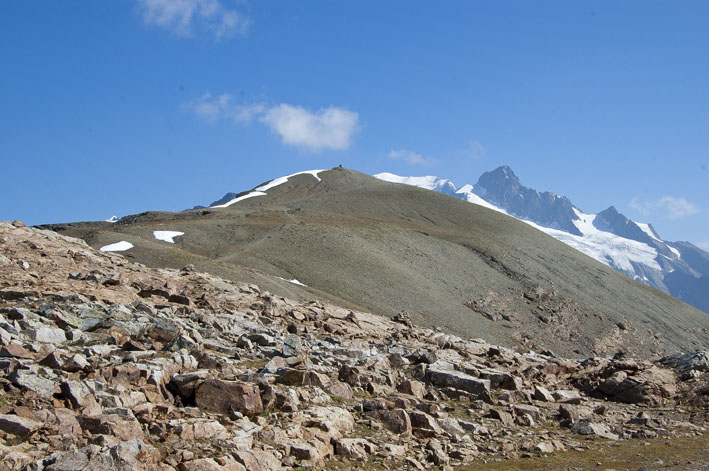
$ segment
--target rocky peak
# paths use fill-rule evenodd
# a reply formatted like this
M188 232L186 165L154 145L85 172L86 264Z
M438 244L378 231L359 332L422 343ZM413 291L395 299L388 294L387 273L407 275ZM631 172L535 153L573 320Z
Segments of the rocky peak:
M577 217L574 211L574 207L568 198L549 192L540 192L524 186L509 166L502 166L492 171L483 173L473 188L473 192L487 201L503 209L516 217L532 221L543 226L563 230L576 235L583 235L573 223Z
M629 239L649 244L651 246L655 245L655 240L635 223L622 214L618 212L614 206L610 207L598 213L592 224L598 229Z

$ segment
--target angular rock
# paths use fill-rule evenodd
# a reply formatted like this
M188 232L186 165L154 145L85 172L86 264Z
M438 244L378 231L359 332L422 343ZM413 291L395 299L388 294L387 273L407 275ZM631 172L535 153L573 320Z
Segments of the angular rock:
M438 425L447 433L454 436L459 435L464 435L465 431L458 420L455 417L437 418Z
M557 390L552 393L553 397L556 402L570 404L575 404L577 405L582 403L583 399L577 391L573 390Z
M335 447L335 453L349 459L359 461L367 461L369 454L376 452L377 447L365 439L359 438L344 438L337 440Z
M511 413L495 408L491 408L490 411L490 416L494 419L496 419L503 423L506 426L512 426L514 423L514 419Z
M93 434L113 435L122 440L143 439L143 430L139 423L135 420L127 420L116 414L103 415L90 417L84 416L79 416L78 420L83 430L88 431Z
M75 381L64 381L61 385L62 394L71 402L72 406L76 409L84 407L87 403L86 398L91 395L89 388L83 382Z
M533 398L536 400L544 402L555 402L554 398L548 390L542 386L536 385L534 389Z
M31 360L35 358L34 354L30 352L20 345L16 344L8 344L0 349L0 357L4 357L25 359L29 359Z
M54 344L56 345L64 343L66 340L66 335L63 329L41 326L28 329L22 332L27 338L37 342Z
M249 471L278 471L282 469L282 466L279 460L271 453L262 451L238 449L231 452L232 453L237 462L244 466Z
M612 440L619 440L619 436L616 434L611 432L607 425L593 422L589 419L580 419L571 425L570 429L574 433L584 435L593 435Z
M16 385L26 390L32 391L42 398L51 399L55 391L55 382L29 370L16 370L9 375L9 379Z
M233 381L226 381L213 379L204 382L198 386L195 392L195 402L197 406L208 411L225 414L233 412L239 412L247 414L255 414L263 411L263 407L260 395L260 391L256 385Z
M536 422L539 423L543 422L545 418L540 409L534 406L523 404L514 404L513 407L515 414L519 416L528 415Z
M426 373L426 379L432 384L439 387L450 387L468 392L484 400L490 398L490 381L484 379L476 378L461 372L436 369L429 367Z
M552 443L546 442L540 442L534 447L534 451L541 453L552 453L556 451L554 446Z
M423 399L426 393L425 386L421 382L414 380L405 380L397 386L397 390L401 393L411 395L419 399Z
M414 411L409 412L409 417L413 433L418 436L426 436L430 437L432 436L441 435L443 431L436 421L436 419L422 411L412 410Z
M178 467L178 471L246 471L246 468L242 464L235 462L228 463L223 466L218 463L212 458L202 458L181 463Z
M25 436L30 434L40 428L42 424L34 420L16 415L2 414L0 417L0 430L4 431L4 432L20 436Z
M302 342L299 336L291 334L287 336L283 342L282 351L283 355L287 357L300 355L303 350Z
M377 410L366 412L367 415L378 420L383 424L385 428L394 433L407 435L412 433L412 426L410 418L406 411L402 409L394 409L392 410Z

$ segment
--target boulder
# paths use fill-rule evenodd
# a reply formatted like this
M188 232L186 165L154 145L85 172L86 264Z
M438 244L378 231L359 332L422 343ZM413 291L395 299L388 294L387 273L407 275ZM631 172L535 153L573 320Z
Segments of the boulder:
M41 427L42 424L34 420L16 415L2 414L0 417L0 430L14 435L23 436L29 435Z
M619 440L619 436L616 434L611 432L609 428L606 424L595 423L588 419L580 419L572 424L570 428L573 433L584 435L593 435L612 440Z
M55 391L55 382L49 379L45 378L30 370L23 370L17 369L9 375L10 382L26 390L32 391L42 398L51 399Z
M583 398L581 396L578 391L572 390L557 390L552 393L553 397L556 402L570 404L580 404L583 402Z
M508 427L514 425L514 419L511 413L496 408L492 408L490 411L490 415L493 419L497 419L504 425Z
M539 408L531 405L521 404L513 404L513 410L517 416L529 415L535 422L540 423L544 421L545 417Z
M411 395L415 397L420 400L424 398L426 391L425 386L421 382L414 380L405 380L397 386L397 390L401 393Z
M451 417L446 417L437 419L438 425L447 433L453 436L457 436L464 435L465 431L461 425L458 419Z
M543 386L538 385L534 387L533 399L544 402L554 402L555 400L551 393Z
M440 387L449 387L465 391L481 399L485 400L490 398L490 381L485 379L476 378L472 376L457 371L443 370L429 367L426 372L426 379L435 386Z
M0 349L0 357L4 357L24 359L28 359L33 360L36 355L30 352L20 345L12 343L5 346Z
M212 379L201 383L197 388L195 394L195 402L197 406L207 411L226 414L232 412L239 412L247 414L255 414L263 411L263 407L258 387L253 384L231 381Z
M82 408L87 404L86 398L92 394L84 382L76 381L64 381L61 385L61 391L65 398L67 398L75 409Z
M629 403L644 403L654 406L659 406L668 398L674 397L677 391L676 379L672 371L654 366L635 374L620 370L615 372L599 384L596 390L607 396L619 401Z
M365 413L367 415L381 422L384 427L394 433L407 435L412 433L412 426L410 418L407 412L402 409L394 409L392 410L374 410Z
M92 434L112 435L122 440L143 439L143 430L140 424L134 419L127 419L117 414L104 414L97 416L79 416L78 420L83 430L90 432Z
M365 439L359 438L343 438L336 441L335 448L335 453L346 458L357 461L367 461L369 454L376 452L377 447Z
M429 437L443 434L443 431L437 422L435 418L424 412L416 410L412 410L409 414L409 416L412 428L412 432L417 436Z

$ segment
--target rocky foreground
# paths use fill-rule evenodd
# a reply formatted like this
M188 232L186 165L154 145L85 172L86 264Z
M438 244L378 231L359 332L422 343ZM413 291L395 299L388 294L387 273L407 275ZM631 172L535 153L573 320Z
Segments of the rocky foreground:
M424 469L462 466L477 461L585 449L592 440L625 440L702 435L709 425L709 352L701 351L682 353L654 361L626 359L621 352L612 359L563 360L546 353L524 353L413 326L405 312L391 320L314 301L303 303L275 297L253 285L230 282L185 267L181 270L150 269L114 254L96 252L81 241L14 223L0 224L0 469L57 470L235 470L264 471L309 467L335 468L343 464L370 469Z

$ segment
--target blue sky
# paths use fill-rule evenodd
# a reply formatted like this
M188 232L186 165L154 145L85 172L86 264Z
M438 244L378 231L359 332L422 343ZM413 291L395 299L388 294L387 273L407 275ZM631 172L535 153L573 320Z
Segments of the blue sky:
M390 1L150 0L60 1L7 0L0 5L0 154L4 176L0 220L20 219L29 224L102 219L150 210L178 210L219 199L225 192L247 190L271 178L301 170L342 165L370 174L385 171L406 175L430 174L452 179L456 184L474 183L481 173L507 163L528 186L566 195L585 212L598 212L612 204L632 219L652 223L664 239L692 241L709 249L709 3L704 1Z

